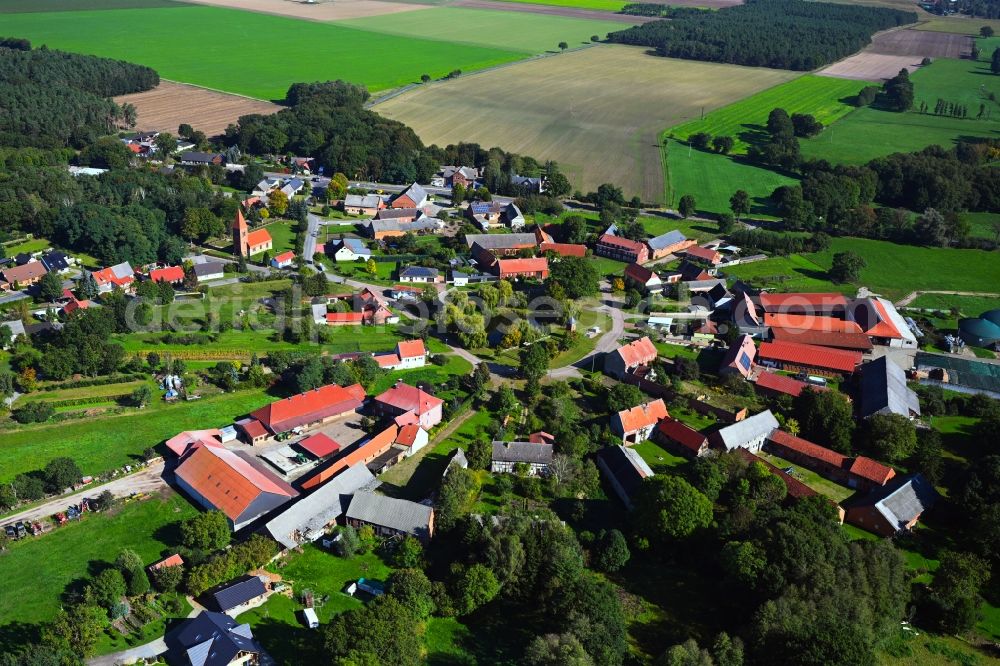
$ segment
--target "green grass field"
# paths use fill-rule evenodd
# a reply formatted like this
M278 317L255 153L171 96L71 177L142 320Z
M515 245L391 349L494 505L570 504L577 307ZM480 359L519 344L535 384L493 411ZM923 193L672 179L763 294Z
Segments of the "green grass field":
M126 60L155 68L162 77L263 99L282 99L293 82L340 79L364 85L375 92L419 81L422 74L440 77L457 68L467 72L520 59L523 52L357 30L337 24L313 22L223 8L190 5L183 8L161 8L10 14L4 17L4 33L30 38L34 44ZM307 57L282 57L277 46L292 44L309 44ZM142 39L136 39L134 27L142 25Z
M652 440L647 440L632 447L643 459L655 473L674 473L673 468L684 465L688 460L671 452Z
M137 456L147 447L154 446L183 430L227 425L236 418L275 399L258 390L250 390L189 402L181 402L154 410L131 411L124 415L70 422L27 426L4 433L0 441L0 457L4 461L0 470L0 481L8 481L19 473L41 469L52 457L67 456L73 458L85 474L93 475L136 461Z
M827 252L774 258L765 261L731 268L726 274L760 284L768 283L782 291L837 291L845 293L855 293L857 285L835 285L827 279L826 272L832 263L832 257L836 252L852 251L864 258L868 265L862 272L859 283L892 299L897 299L914 290L943 290L976 291L989 289L1000 282L1000 265L995 254L987 251L944 248L931 248L894 244L890 242L855 238L834 238ZM955 270L955 266L961 266L963 270ZM789 278L769 280L782 276Z
M815 137L800 142L802 153L805 157L823 159L838 162L859 164L887 154L920 150L930 145L953 146L959 139L980 136L991 137L1000 132L1000 105L988 99L989 94L1000 96L1000 78L989 76L987 61L993 50L984 48L979 61L937 58L931 65L919 69L912 74L915 92L915 109L923 103L933 112L938 99L966 106L970 115L966 119L915 112L897 113L868 107L854 110ZM982 104L985 117L977 119Z
M671 139L664 141L662 150L665 154L666 190L666 199L669 205L675 206L681 197L688 194L694 195L698 212L730 212L729 200L735 191L742 189L750 194L752 203L751 212L755 216L772 214L768 199L773 190L782 185L796 183L795 179L761 167L735 160L729 156L689 149L687 145Z
M991 26L995 32L1000 33L1000 20L992 19L957 17L934 17L929 20L917 24L914 29L972 35L979 36L981 26Z
M297 232L297 223L290 221L280 221L269 224L266 228L271 235L273 243L272 256L274 256L285 251L294 250L295 239Z
M166 499L155 497L146 501L128 503L107 514L87 514L83 520L69 524L39 538L30 538L11 544L0 559L0 576L5 582L0 588L0 626L13 621L31 623L53 619L60 607L60 597L67 585L78 579L87 578L99 572L101 563L112 563L121 549L132 548L148 563L155 561L177 542L168 526L199 512L185 499L169 490Z
M730 136L735 140L734 153L744 153L748 144L753 142L763 129L770 111L780 107L790 113L810 113L820 122L827 125L850 112L852 108L846 100L854 95L864 86L863 82L807 75L773 87L709 113L702 119L685 123L668 129L666 135L683 140L696 132L706 132L714 136L725 135Z
M80 10L85 3L87 10L141 9L150 8L182 8L186 6L182 3L169 0L87 0L83 1L79 0L4 0L0 5L0 14L7 14L33 12L63 12Z
M954 307L958 308L962 317L977 317L984 312L1000 307L1000 297L994 298L986 297L964 296L944 294L921 294L907 307L922 309L934 309L948 311Z
M498 48L532 54L559 50L557 45L564 40L571 48L591 43L591 35L598 35L602 40L608 32L621 29L624 24L614 21L602 21L508 11L500 11L451 7L439 7L415 12L408 12L340 21L339 25L375 32L407 37L417 35L426 38L481 47Z

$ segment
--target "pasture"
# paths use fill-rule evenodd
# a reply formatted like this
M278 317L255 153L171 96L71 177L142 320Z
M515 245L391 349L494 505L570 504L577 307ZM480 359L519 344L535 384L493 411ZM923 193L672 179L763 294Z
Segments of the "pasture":
M558 44L564 40L572 48L591 43L591 36L596 34L603 39L607 33L623 28L620 22L591 20L504 11L450 7L437 7L425 11L344 21L340 25L380 33L403 36L418 35L425 38L492 48L499 48L533 54L548 51L558 51Z
M928 20L919 22L913 29L979 36L981 27L988 26L992 27L996 33L1000 33L1000 19L993 19L973 18L956 16L948 17L934 16Z
M858 283L893 300L898 299L914 290L937 290L982 291L991 289L1000 282L1000 265L994 253L987 251L898 245L891 242L847 237L833 238L830 249L820 253L773 258L765 261L727 269L727 275L760 283L772 276L771 284L783 291L838 291L851 294L856 291L856 285L835 285L829 281L826 272L832 264L833 254L850 250L862 257L867 264ZM777 276L788 276L784 280Z
M367 86L372 91L384 90L416 82L425 73L438 78L456 69L468 72L524 58L523 52L363 31L335 24L313 22L216 7L187 5L180 9L173 8L9 14L4 17L4 32L28 38L37 45L125 60L154 67L163 78L268 100L282 100L290 84L302 81L344 80ZM308 57L295 59L279 56L275 46L308 43ZM142 24L142 37L137 39L134 26Z
M4 0L0 5L0 14L10 14L32 12L63 12L80 10L82 4L81 0ZM153 8L184 8L184 3L171 0L86 0L86 10L93 10L138 9Z
M796 76L793 72L650 57L640 48L601 45L562 55L526 62L459 79L423 86L377 105L375 111L411 126L425 142L443 145L464 140L558 162L576 189L594 190L601 183L612 182L622 186L627 198L637 193L644 201L659 202L664 199L664 181L659 144L660 130Z
M850 112L853 107L848 102L864 86L859 82L812 75L806 75L775 86L705 115L702 119L668 128L669 137L684 140L693 133L706 132L714 136L724 135L731 136L735 141L734 152L743 153L762 131L771 110L781 107L789 113L810 113L820 122L827 125Z
M931 111L939 99L966 106L969 113L968 118L957 118L913 111L902 113L886 111L870 107L854 110L813 138L800 141L801 151L805 157L848 163L864 163L874 158L896 152L915 151L930 145L953 146L961 137L978 136L995 136L1000 127L1000 104L989 100L989 94L1000 96L1000 78L982 75L988 72L988 63L983 60L989 54L983 53L978 62L953 59L940 59L910 74L915 90L915 107L924 102ZM984 105L984 117L977 120L980 105Z
M210 136L222 134L228 125L237 121L240 116L250 114L272 114L283 108L275 104L242 96L219 92L186 84L163 81L155 88L148 91L115 97L118 104L131 103L137 110L137 126L145 131L157 130L175 133L180 123L186 123Z
M706 213L730 212L729 198L739 189L746 190L751 197L751 214L758 216L772 213L768 199L776 187L797 182L794 178L723 155L695 150L675 140L663 140L663 151L667 174L666 178L667 204L675 208L681 196L690 194L695 197L697 210Z

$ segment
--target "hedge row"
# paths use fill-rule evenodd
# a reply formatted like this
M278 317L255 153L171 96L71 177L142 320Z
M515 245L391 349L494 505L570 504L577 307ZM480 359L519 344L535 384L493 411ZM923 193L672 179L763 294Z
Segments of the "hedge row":
M48 392L66 389L77 388L82 388L120 383L126 383L139 380L143 380L147 378L146 373L126 373L85 380L79 380L41 386L37 390L44 392ZM145 356L145 350L142 355Z

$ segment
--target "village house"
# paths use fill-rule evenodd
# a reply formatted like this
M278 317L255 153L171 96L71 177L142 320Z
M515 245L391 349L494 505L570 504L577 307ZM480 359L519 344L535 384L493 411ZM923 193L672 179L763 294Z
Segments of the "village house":
M669 416L663 399L657 399L616 413L611 416L611 428L614 433L620 436L625 444L634 444L642 442L649 438L654 428L659 421Z
M646 243L649 248L650 254L650 260L658 260L673 254L677 254L697 243L696 241L687 238L678 230L674 230L650 239Z
M394 353L377 354L373 357L383 369L392 370L410 369L424 367L426 363L427 351L422 339L411 340L398 342Z
M151 572L174 566L183 566L185 562L181 555L177 553L174 553L154 563L147 566L147 570Z
M518 188L523 192L527 194L542 194L545 190L545 180L541 177L531 177L518 175L514 174L511 178L510 182L512 186Z
M768 438L763 447L764 451L793 463L799 464L833 481L854 489L870 490L884 486L895 477L895 470L872 459L862 456L852 458L781 430L775 430Z
M224 166L226 163L226 158L224 154L220 153L209 153L198 151L187 151L179 154L178 159L181 165L188 166L209 166L213 165Z
M672 284L687 283L710 280L714 276L702 267L684 259L677 268L663 274L662 277L666 284Z
M419 301L424 292L423 288L403 285L395 285L389 289L389 297L398 301L404 301L412 303Z
M19 319L4 321L0 320L0 327L7 327L10 336L9 340L3 340L0 344L0 348L5 349L9 348L18 337L25 335L25 327L23 322Z
M246 221L241 210L237 209L232 229L234 251L236 255L246 258L272 249L273 241L267 229L258 229L250 232Z
M907 385L905 372L887 356L882 356L862 366L860 378L860 399L858 405L859 417L866 419L877 414L896 414L909 418L920 417L920 408L918 396Z
M650 338L646 336L622 346L606 355L604 361L604 369L605 373L620 380L624 378L626 374L641 366L651 364L657 357L657 351Z
M184 279L184 272L182 266L166 266L168 267L154 269L150 270L148 274L150 280L157 283L164 282L175 285L182 283Z
M506 279L523 278L541 280L547 279L549 272L548 258L540 257L528 258L494 259L492 263L484 268L486 270L500 279Z
M723 257L718 251L711 249L698 246L689 246L684 251L685 256L689 259L698 262L702 262L715 266L722 262Z
M352 215L357 215L374 216L381 210L385 208L385 204L382 198L376 194L361 195L347 194L344 199L342 207L345 213Z
M635 263L628 265L624 271L624 280L628 286L634 287L643 293L661 292L663 288L663 283L658 275L652 270Z
M605 476L612 488L629 511L633 508L633 498L646 478L654 476L654 472L637 452L624 446L619 445L601 449L597 454L596 458L599 469Z
M794 372L799 371L828 376L851 376L862 361L862 354L855 351L836 349L782 341L780 342L765 342L761 344L758 353L758 362L764 366Z
M362 240L354 238L347 238L335 241L332 240L327 243L326 253L336 262L351 262L359 260L367 261L372 255L371 250L365 246Z
M346 523L356 529L366 525L373 527L377 535L385 537L395 537L414 536L425 543L432 538L434 529L434 511L432 507L405 500L393 498L367 491L359 491L351 498L346 515Z
M41 280L44 275L49 272L44 263L40 261L32 261L25 264L3 269L0 273L3 280L13 288L15 286L23 288L33 285Z
M206 666L251 666L274 662L253 635L249 624L239 624L227 614L203 610L194 617L183 620L163 637L167 648L166 661L171 664Z
M427 284L440 283L444 282L444 278L438 269L419 266L409 266L399 271L399 281L405 283L420 283Z
M211 600L210 605L220 612L235 616L253 607L267 597L267 588L260 576L247 574L218 586L207 592L205 596Z
M41 260L49 272L56 272L61 273L69 270L76 262L76 260L63 252L53 250L42 255Z
M408 233L432 232L440 230L444 223L436 218L421 217L422 213L409 209L397 211L402 214L401 219L390 219L389 213L393 211L382 210L377 217L364 227L366 233L374 239L379 240L404 236Z
M429 435L428 431L416 424L408 424L399 428L394 442L394 446L404 449L406 457L411 456L425 447L429 442Z
M471 254L480 263L490 263L486 255L499 258L516 256L525 250L533 250L538 247L539 242L534 233L513 233L511 234L466 234L465 238Z
M394 198L391 203L391 207L395 209L422 209L429 201L429 195L423 187L414 182Z
M110 292L117 286L127 292L131 291L135 278L135 273L128 261L90 273L98 286L98 292L102 294Z
M274 256L271 260L270 264L272 268L281 269L293 267L295 256L293 251L287 251Z
M653 434L653 439L663 444L675 452L689 458L696 458L706 455L709 449L707 437L698 431L673 418L664 418L657 425Z
M644 243L609 234L605 234L599 238L595 250L597 255L628 263L634 263L641 264L649 261L649 250Z
M348 468L330 481L290 506L266 523L266 528L270 535L286 549L295 548L305 543L314 542L324 535L329 527L335 524L338 518L344 513L352 495L362 489L373 485L375 478L364 464L358 463Z
M511 442L493 441L492 446L491 469L492 473L514 473L519 465L524 465L529 476L547 476L553 459L554 449L553 444L519 441Z
M296 491L265 469L259 466L252 457L241 455L222 446L222 444L196 446L191 453L185 457L175 470L175 478L178 486L205 508L209 510L218 510L225 514L232 531L238 531L297 496Z
M443 420L443 400L432 395L421 388L415 387L404 383L400 380L391 388L374 398L373 403L374 413L379 417L392 419L400 426L410 423L417 423L428 431Z
M454 187L458 184L467 190L476 188L479 175L479 170L473 167L457 166L443 166L441 172L444 185L448 187Z
M846 522L884 537L893 537L914 527L923 513L935 504L938 496L932 484L919 474L917 474L874 492L853 505L846 507Z
M723 376L737 374L747 379L753 370L753 365L757 350L752 337L748 335L744 335L731 345L720 365L719 374Z
M755 453L759 452L767 439L780 425L770 410L764 411L722 428L709 436L710 443L714 446L728 452L740 447Z
M193 268L196 279L199 284L210 281L225 278L224 270L225 264L217 261L210 261L198 264L195 264Z

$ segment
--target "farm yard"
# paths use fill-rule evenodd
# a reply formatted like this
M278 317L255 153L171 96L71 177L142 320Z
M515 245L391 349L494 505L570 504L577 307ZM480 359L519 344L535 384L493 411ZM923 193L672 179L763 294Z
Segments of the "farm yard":
M4 30L52 48L115 58L153 67L163 78L268 100L283 100L288 87L294 82L341 79L368 86L374 92L417 82L423 73L438 78L456 69L468 72L524 58L523 52L363 31L330 23L321 23L217 7L185 5L181 9L171 8L9 14L4 16ZM257 43L265 36L270 44L310 44L310 57L293 63ZM141 20L142 39L136 39L134 27Z
M425 142L443 145L463 140L557 161L577 188L587 190L607 181L621 185L628 197L636 193L645 201L663 201L664 179L658 138L662 129L795 77L793 72L670 59L652 59L640 48L601 45L556 57L527 62L452 81L423 86L377 105L375 111L411 126Z
M235 123L239 116L249 114L271 114L283 108L275 104L242 96L219 92L191 85L162 80L159 86L149 91L116 97L115 101L120 104L129 103L136 107L138 120L136 125L144 130L176 132L180 123L187 123L210 136L221 134L230 123Z

